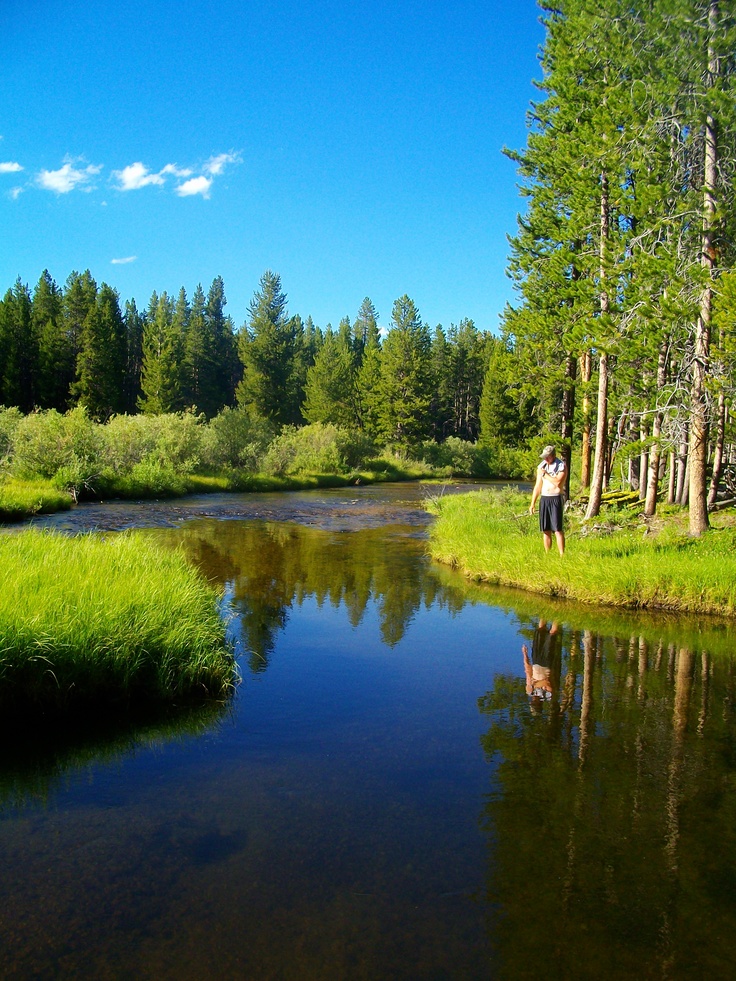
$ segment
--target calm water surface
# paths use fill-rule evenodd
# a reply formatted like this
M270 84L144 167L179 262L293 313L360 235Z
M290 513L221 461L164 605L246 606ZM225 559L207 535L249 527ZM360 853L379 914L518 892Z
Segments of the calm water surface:
M736 758L734 630L724 624L603 613L474 586L426 560L422 495L438 490L402 485L299 494L208 497L181 503L89 507L42 522L69 531L147 526L164 547L181 547L225 592L223 608L243 679L231 703L153 718L78 723L51 735L34 719L24 731L4 734L0 750L0 978L221 979L731 978L736 920ZM521 646L526 643L533 661L547 664L551 698L528 697ZM557 626L543 651L539 622Z

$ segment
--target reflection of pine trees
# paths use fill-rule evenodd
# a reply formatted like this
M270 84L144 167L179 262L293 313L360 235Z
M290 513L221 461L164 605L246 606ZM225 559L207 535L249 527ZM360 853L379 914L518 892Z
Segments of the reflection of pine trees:
M497 762L495 791L486 804L481 822L492 842L487 899L503 913L495 940L506 977L536 977L530 937L543 937L544 975L552 978L663 977L721 977L727 954L720 940L736 927L736 734L734 723L734 658L703 655L636 636L628 640L604 638L588 630L564 636L564 661L559 699L536 718L528 708L521 658L518 678L500 677L478 705L492 723L482 742L487 757Z
M391 647L400 641L419 607L437 602L453 610L462 607L462 587L444 584L428 573L423 540L402 538L394 543L382 528L345 533L334 533L282 522L229 522L204 520L191 523L183 530L170 533L174 546L183 540L188 555L210 580L231 585L233 608L237 616L242 642L249 655L250 667L255 673L266 669L280 631L285 627L291 606L313 599L320 605L345 606L352 626L359 625L370 602L376 603L382 640Z

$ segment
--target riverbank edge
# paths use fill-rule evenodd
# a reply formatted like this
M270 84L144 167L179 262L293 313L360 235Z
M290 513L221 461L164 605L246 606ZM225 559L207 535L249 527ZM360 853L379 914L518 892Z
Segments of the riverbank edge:
M261 474L185 475L177 483L161 487L112 485L107 493L87 492L76 501L71 493L57 488L49 481L20 481L8 480L0 485L0 524L17 524L40 514L51 514L71 509L78 503L97 503L119 500L157 500L163 498L177 499L197 494L214 493L247 493L293 491L329 488L338 488L369 484L448 479L433 469L419 465L403 469L392 465L380 470L355 470L348 474L305 474L297 476L277 476Z
M732 620L736 615L736 531L726 514L713 515L715 527L701 538L690 538L683 530L681 514L668 514L658 519L656 527L644 520L616 525L617 510L601 514L594 525L573 514L566 527L567 549L561 557L554 545L549 555L543 552L537 517L528 515L528 495L479 491L456 497L427 499L425 508L436 517L429 531L428 550L432 559L453 569L474 582L507 587L555 599L565 599L592 606L706 615Z

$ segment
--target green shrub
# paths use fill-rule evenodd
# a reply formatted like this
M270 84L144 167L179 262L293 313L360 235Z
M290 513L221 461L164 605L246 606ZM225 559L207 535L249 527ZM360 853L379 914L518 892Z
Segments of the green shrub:
M269 420L250 414L246 409L225 407L218 416L211 419L203 433L201 452L202 456L201 462L204 467L215 469L228 468L256 472L261 469L261 462L275 434L275 426Z
M164 466L173 468L180 475L198 470L201 458L205 418L204 414L196 415L190 411L166 414L158 417L159 433L153 457L161 462Z
M104 468L104 440L101 427L91 420L83 407L77 407L62 415L53 409L29 414L21 419L13 433L10 468L13 475L22 479L51 479L57 488L70 490L75 496L85 489L91 489L99 480Z
M486 457L488 476L494 479L534 480L535 471L540 459L538 450L519 447L507 447L495 441L491 441L484 446Z
M458 437L451 436L441 443L426 441L422 443L412 451L413 458L427 463L433 467L453 475L479 477L488 476L488 451L476 443L463 440Z
M265 473L281 476L300 473L327 474L346 473L349 469L341 452L340 431L334 424L314 423L301 428L290 426L285 427L272 443L263 459L263 469Z
M23 418L23 415L19 409L14 407L8 408L0 406L0 468L4 468L7 466L12 449L16 429Z
M105 447L105 460L115 474L131 473L135 466L147 460L155 461L179 474L191 473L198 468L202 454L205 427L203 415L195 415L192 411L157 415L118 416L113 418L102 428Z
M121 415L112 417L103 428L105 461L115 474L125 474L130 472L135 465L154 454L159 441L161 425L157 416L141 415Z

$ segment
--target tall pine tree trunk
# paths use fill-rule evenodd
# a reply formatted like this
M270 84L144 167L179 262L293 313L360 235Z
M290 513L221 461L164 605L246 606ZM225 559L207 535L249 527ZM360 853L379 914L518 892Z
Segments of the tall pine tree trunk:
M701 294L699 314L696 324L691 386L689 469L689 528L691 535L698 536L708 529L707 484L708 419L705 381L710 365L710 344L713 289L712 283L715 263L714 230L716 205L717 163L716 125L713 117L709 112L706 117L704 137L704 178L703 201L702 264L707 273L707 279ZM714 50L714 40L718 25L718 1L711 0L709 11L708 75L711 85L719 70L719 62Z
M710 509L716 503L724 460L724 445L727 410L725 393L722 388L719 394L717 425L717 430L713 461L711 481L707 504Z
M643 415L640 420L640 430L639 434L640 440L642 446L640 454L639 467L639 499L643 501L646 499L648 484L648 477L650 453L647 441L650 435L649 428L649 422Z
M668 477L668 485L667 504L674 504L676 499L676 458L674 450L671 450L669 454L668 461L669 470Z
M591 403L589 385L592 375L592 359L590 351L585 351L580 358L580 375L583 386L582 409L582 425L581 466L580 479L581 487L585 489L590 486L591 442Z
M663 419L663 413L657 409L654 414L652 425L652 443L649 460L649 472L647 484L644 514L652 517L656 511L657 498L660 476L661 452L661 445L660 441ZM667 373L667 343L663 341L659 352L657 372L657 398L666 381Z
M596 444L593 474L588 505L585 516L586 520L599 514L604 482L607 471L608 395L609 381L607 352L601 351L599 358L599 374L596 431ZM610 308L609 298L605 285L607 244L609 229L608 177L604 171L601 177L600 225L600 306L601 318L605 320Z
M561 423L562 453L566 469L566 474L564 492L568 500L570 496L570 484L573 428L575 401L575 385L577 364L574 356L567 356L565 364L565 372L562 402Z

